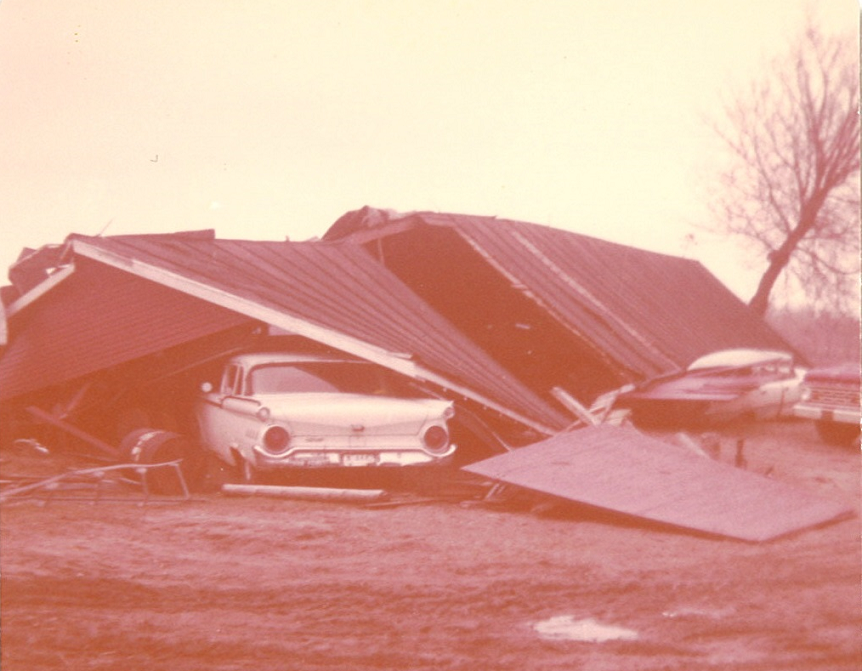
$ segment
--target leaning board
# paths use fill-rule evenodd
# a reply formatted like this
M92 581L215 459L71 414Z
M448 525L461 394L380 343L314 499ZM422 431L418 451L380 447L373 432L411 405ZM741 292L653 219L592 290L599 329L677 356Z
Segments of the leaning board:
M605 425L581 429L466 466L463 470L531 490L628 515L701 532L751 541L765 541L796 531L851 515L854 511L843 504L812 494L801 488L726 465L647 436L632 428Z

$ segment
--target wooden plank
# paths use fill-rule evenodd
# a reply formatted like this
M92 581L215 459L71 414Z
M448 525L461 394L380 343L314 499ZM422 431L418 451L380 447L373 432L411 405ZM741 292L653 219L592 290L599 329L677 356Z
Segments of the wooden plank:
M571 432L464 467L466 471L546 494L653 521L712 534L752 541L765 541L799 530L851 515L852 509L839 503L816 496L800 488L711 460L642 434L633 428L602 425Z
M240 484L226 484L221 487L224 494L235 496L262 496L291 499L321 501L358 502L364 502L381 501L389 495L383 490L369 490L311 487Z
M36 418L46 422L95 447L105 454L116 459L119 455L119 450L98 438L61 419L56 417L45 411L35 406L26 407L27 412Z

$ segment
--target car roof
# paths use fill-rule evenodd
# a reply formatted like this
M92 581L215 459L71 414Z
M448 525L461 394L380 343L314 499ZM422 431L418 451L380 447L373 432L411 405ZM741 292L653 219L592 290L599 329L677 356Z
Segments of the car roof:
M792 361L792 355L782 351L754 349L731 349L714 352L697 359L689 365L688 370L697 370L718 367L742 367L778 361Z

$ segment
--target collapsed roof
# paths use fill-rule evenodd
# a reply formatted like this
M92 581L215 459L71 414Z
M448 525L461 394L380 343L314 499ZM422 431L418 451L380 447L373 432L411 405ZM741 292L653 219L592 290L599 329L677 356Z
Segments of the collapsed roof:
M696 358L713 351L740 347L791 350L790 346L697 261L646 251L540 225L490 217L419 212L403 214L366 207L343 215L324 236L324 240L349 240L364 246L418 294L540 395L559 385L583 401L622 385L683 368Z
M607 390L684 367L698 356L720 349L747 347L791 350L787 344L696 261L653 253L539 225L493 218L421 212L404 215L365 207L340 218L320 241L291 243L215 239L213 232L95 237L71 234L63 244L29 253L9 271L19 295L4 294L9 320L9 343L0 359L0 402L147 356L221 334L265 324L382 365L550 436L575 419L561 402L559 390L587 405Z
M0 400L4 400L251 321L273 326L363 358L440 387L544 433L553 433L572 420L530 391L433 310L358 245L217 240L211 232L205 235L149 235L106 237L69 236L64 266L11 305L10 311L11 341L0 362Z

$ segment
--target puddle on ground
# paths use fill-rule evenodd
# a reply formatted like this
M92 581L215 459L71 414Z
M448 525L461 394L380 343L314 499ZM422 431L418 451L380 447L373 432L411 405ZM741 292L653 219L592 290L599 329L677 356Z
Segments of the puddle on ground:
M731 607L721 608L690 607L686 606L682 606L675 609L662 612L662 616L666 618L704 618L717 620L725 618L735 613L735 609Z
M601 642L615 640L634 640L638 638L637 632L618 626L603 624L591 618L576 620L572 615L561 615L533 624L533 629L543 638L551 640L563 640L587 642Z

